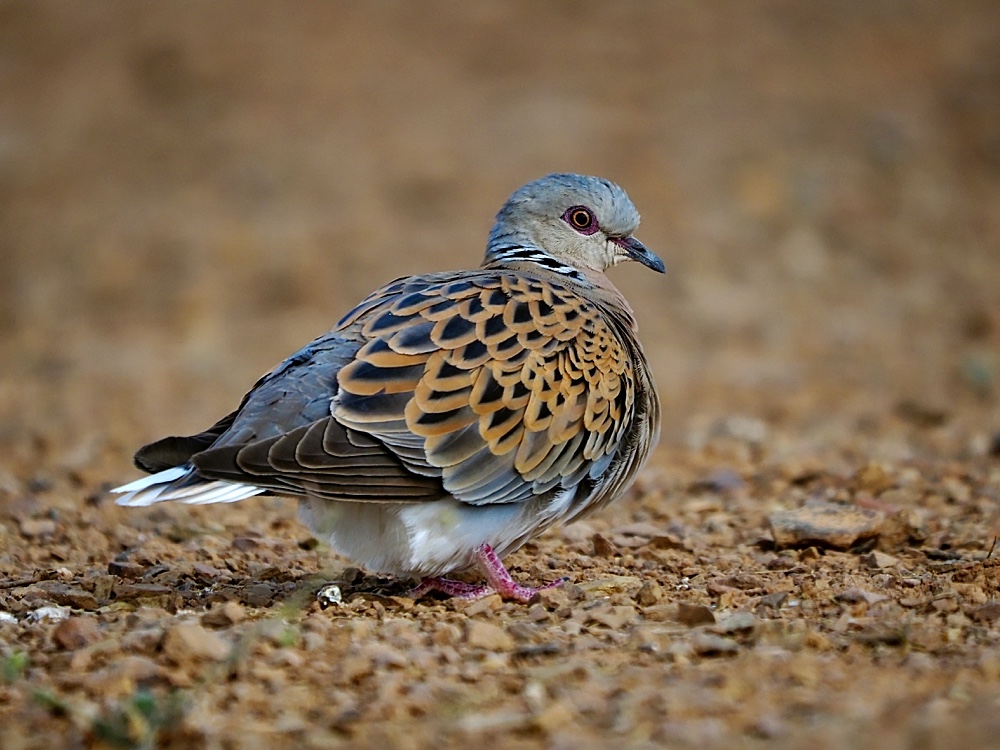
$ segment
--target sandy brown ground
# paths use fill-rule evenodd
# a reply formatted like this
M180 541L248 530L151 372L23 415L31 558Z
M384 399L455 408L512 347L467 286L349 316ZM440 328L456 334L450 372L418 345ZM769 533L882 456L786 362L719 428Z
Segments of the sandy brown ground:
M1000 526L1000 11L997 2L409 3L53 3L0 1L0 747L420 748L765 747L968 747L1000 745L1000 554L990 554ZM407 599L404 584L365 576L312 541L287 500L263 499L233 507L118 509L104 490L136 476L129 455L148 438L200 430L230 408L259 374L327 327L374 286L403 273L476 265L495 209L517 185L554 169L602 174L624 184L645 216L640 237L668 261L667 278L633 267L612 274L635 307L665 403L662 445L629 496L595 518L545 535L508 560L522 581L571 580L533 604ZM854 532L782 543L783 513L817 514L817 501ZM313 593L325 581L338 580L343 602L321 610Z

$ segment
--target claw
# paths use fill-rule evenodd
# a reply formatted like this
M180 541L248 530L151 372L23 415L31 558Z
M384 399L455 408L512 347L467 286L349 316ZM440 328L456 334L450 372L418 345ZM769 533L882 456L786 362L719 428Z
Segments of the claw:
M409 597L415 599L433 591L438 591L452 597L465 600L476 600L494 592L489 586L481 584L472 584L441 577L430 577L422 579L420 583L408 592Z

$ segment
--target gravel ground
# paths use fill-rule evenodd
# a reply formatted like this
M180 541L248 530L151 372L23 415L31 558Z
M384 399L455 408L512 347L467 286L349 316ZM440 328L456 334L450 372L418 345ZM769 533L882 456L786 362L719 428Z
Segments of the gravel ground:
M996 747L1000 731L1000 345L1000 10L996 2L522 3L344 5L0 2L0 397L0 748L463 748L482 740L497 748ZM202 429L231 407L261 372L326 328L369 290L398 274L475 265L493 214L512 188L554 169L601 174L623 183L645 216L639 237L668 262L667 279L630 267L612 274L635 308L665 404L662 445L627 497L593 518L546 534L507 560L520 581L570 580L529 604L408 598L405 583L368 576L311 539L288 500L261 498L226 507L116 508L105 490L137 476L129 455L144 440Z

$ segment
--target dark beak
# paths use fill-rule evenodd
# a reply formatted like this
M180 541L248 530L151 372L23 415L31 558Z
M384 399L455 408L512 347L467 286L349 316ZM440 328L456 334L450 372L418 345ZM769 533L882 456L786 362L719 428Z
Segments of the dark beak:
M630 236L622 238L614 238L611 240L624 249L630 259L636 261L649 268L660 273L665 273L665 266L663 261L655 254L649 250L636 238Z

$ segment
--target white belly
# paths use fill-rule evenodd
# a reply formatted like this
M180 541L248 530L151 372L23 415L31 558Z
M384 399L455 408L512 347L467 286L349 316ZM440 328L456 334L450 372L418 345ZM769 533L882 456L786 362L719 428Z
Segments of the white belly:
M418 578L468 570L475 565L475 549L487 543L502 557L518 548L562 516L571 495L565 492L541 511L529 504L474 506L448 498L424 503L355 503L306 498L300 503L300 518L319 539L327 542L335 551L371 572Z

